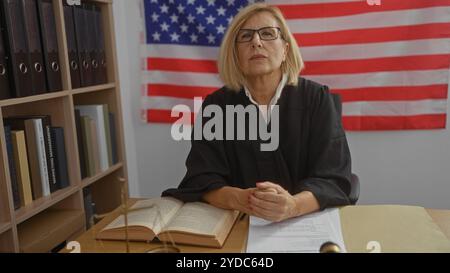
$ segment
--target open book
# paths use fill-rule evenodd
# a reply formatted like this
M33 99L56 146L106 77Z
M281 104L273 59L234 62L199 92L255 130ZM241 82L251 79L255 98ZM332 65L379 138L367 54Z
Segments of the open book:
M128 218L128 237L130 241L151 241L156 237L161 241L165 241L169 242L172 240L176 243L206 246L219 248L222 247L234 224L238 216L239 211L228 210L217 208L205 203L199 202L183 203L182 201L169 197L162 197L143 200L137 202L129 209ZM121 240L125 240L125 219L123 214L114 220L97 234L96 239Z

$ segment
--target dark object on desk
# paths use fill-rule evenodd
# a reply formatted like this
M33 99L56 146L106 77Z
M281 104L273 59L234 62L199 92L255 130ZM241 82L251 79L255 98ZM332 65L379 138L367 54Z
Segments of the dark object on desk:
M360 186L359 177L355 174L352 173L350 182L351 186L349 197L350 202L353 206L354 205L356 204L359 198L360 192ZM332 94L332 96L335 106L337 112L342 119L342 104L341 100L340 95L336 94Z
M332 242L328 241L330 242L325 242L320 248L320 253L340 253L341 251L340 247L336 244Z

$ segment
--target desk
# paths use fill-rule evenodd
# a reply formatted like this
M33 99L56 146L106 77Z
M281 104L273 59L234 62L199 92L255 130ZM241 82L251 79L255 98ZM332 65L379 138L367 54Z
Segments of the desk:
M122 253L126 252L126 247L125 242L109 241L101 241L95 239L95 234L102 229L118 216L119 216L121 211L120 208L110 214L85 233L76 239L81 245L81 252L86 253ZM182 252L187 253L197 252L198 253L236 253L245 252L247 241L247 236L249 223L247 215L243 220L238 219L222 249L182 245L177 245ZM427 209L427 211L446 236L450 239L450 210L443 210ZM130 242L130 253L144 253L150 250L161 246L163 243L158 243ZM130 200L130 206L138 200L136 199ZM70 251L64 250L60 252L66 253Z

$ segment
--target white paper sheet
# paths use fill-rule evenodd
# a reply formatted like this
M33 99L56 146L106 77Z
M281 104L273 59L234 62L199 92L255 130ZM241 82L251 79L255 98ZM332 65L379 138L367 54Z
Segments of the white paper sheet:
M330 241L336 244L341 248L341 252L346 252L341 229L339 210L334 208L301 217L293 218L277 223L270 222L256 217L250 217L249 238L248 236L247 253L258 253L263 252L267 253L282 252L309 253L318 253L322 244L326 242Z

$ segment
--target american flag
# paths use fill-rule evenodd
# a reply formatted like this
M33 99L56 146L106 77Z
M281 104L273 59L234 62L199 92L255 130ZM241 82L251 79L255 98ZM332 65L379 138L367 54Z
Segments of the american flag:
M343 125L348 130L392 130L445 128L450 65L450 0L272 0L267 2L279 7L287 20L290 29L297 41L307 68L301 73L303 77L328 85L333 93L339 93L343 101ZM147 122L174 122L178 117L171 117L171 107L180 104L188 105L193 109L193 97L203 97L224 85L219 78L216 64L221 40L230 22L238 11L253 1L227 0L143 0L143 30L142 35L143 103L142 118Z

